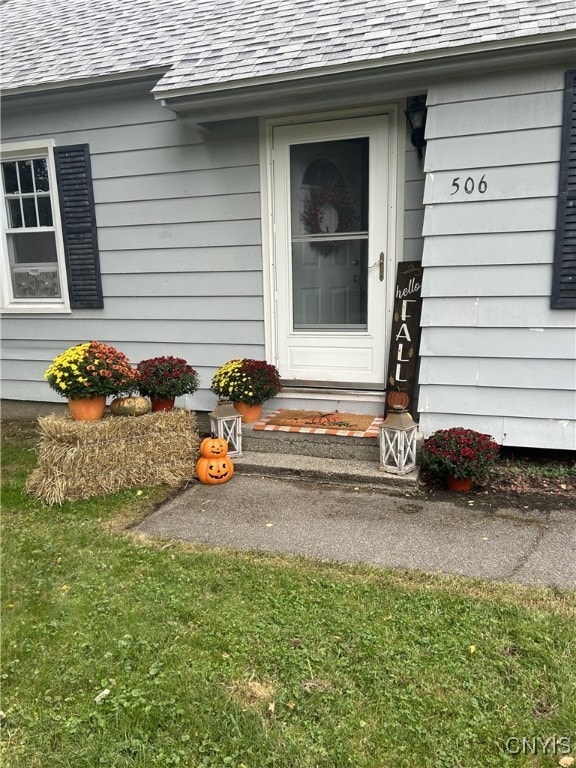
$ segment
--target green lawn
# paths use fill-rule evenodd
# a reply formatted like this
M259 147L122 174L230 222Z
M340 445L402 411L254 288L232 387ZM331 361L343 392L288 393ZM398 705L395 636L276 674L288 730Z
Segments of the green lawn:
M3 461L2 720L2 764L8 768L79 768L131 766L326 768L483 768L513 766L557 766L569 744L576 755L576 594L356 567L329 566L296 559L218 551L140 539L123 532L123 525L147 513L167 491L159 488L127 491L94 501L49 508L24 496L21 489L35 459L28 436L9 429L4 437Z

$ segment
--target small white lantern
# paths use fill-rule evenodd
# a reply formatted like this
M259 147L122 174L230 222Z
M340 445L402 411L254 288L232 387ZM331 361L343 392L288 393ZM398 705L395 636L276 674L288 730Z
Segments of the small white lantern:
M401 475L407 474L416 468L416 448L417 426L409 412L403 409L392 409L380 427L380 471Z
M231 401L227 400L219 401L210 415L210 425L211 431L216 437L225 439L228 443L228 457L235 458L242 456L242 442L241 425L242 417L234 407Z

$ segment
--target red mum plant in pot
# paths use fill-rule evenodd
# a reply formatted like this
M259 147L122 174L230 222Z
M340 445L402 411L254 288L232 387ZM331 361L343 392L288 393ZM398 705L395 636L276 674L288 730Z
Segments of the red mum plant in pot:
M431 475L445 480L451 489L465 491L470 490L474 482L484 481L488 476L491 468L498 456L500 446L488 435L469 429L459 427L443 430L438 430L424 442L420 457L422 469Z
M138 387L141 394L150 397L153 411L172 410L175 398L187 394L192 394L198 389L198 373L184 359L171 356L162 356L143 360L137 366L139 376Z

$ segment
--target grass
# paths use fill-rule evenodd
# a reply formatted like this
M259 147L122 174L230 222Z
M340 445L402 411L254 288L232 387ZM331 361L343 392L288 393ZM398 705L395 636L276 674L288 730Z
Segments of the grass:
M576 752L575 593L313 562L298 559L212 550L169 542L154 542L125 533L123 526L149 512L167 493L162 487L125 491L105 498L49 508L26 497L21 488L35 460L30 436L15 429L3 434L3 565L2 764L8 768L144 767L157 766L273 768L488 768L557 766L568 745Z
M551 461L544 463L538 462L534 463L524 460L517 460L504 458L502 462L503 467L514 474L518 475L522 474L528 478L535 478L539 477L552 479L567 482L574 482L576 479L576 463L574 460L570 461Z
M527 478L538 477L549 478L568 482L576 480L576 459L572 451L564 450L550 450L503 447L501 450L500 465L506 469L517 474L524 474Z

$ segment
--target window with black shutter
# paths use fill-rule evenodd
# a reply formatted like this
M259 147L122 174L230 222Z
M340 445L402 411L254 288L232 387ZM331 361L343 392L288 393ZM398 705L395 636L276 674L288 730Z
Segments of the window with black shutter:
M88 145L54 147L52 142L33 141L2 146L2 194L3 198L2 235L2 309L13 312L61 312L76 308L101 308L103 304L90 160Z
M566 74L559 187L551 304L552 309L576 309L576 70L570 70Z

